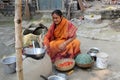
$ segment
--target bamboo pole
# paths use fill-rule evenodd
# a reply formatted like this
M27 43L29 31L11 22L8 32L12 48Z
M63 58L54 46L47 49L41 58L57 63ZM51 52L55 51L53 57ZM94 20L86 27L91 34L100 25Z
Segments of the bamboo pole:
M78 0L78 1L81 11L84 11L85 9L84 4L83 6L82 0Z
M17 76L17 80L23 80L23 70L22 57L22 0L15 0L15 15L14 19L15 27L15 42L16 56L16 66Z

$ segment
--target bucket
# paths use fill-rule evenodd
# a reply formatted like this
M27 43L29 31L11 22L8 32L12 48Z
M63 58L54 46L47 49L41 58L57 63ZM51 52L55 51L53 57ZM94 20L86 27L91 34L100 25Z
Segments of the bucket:
M4 69L5 73L9 74L12 73L16 72L16 57L14 56L10 56L8 57L7 57L3 59L2 60L2 64L4 64Z
M103 52L97 54L96 67L102 69L103 69L107 68L108 64L108 54L107 54Z

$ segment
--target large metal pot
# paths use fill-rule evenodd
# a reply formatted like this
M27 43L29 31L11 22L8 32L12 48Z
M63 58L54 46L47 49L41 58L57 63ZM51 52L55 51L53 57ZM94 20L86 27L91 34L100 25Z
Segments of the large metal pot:
M44 48L24 48L23 52L26 57L30 57L35 59L39 59L43 58L46 52Z
M16 57L14 56L11 56L7 57L3 59L2 60L2 64L4 64L4 68L3 66L5 73L7 73L8 74L16 72Z

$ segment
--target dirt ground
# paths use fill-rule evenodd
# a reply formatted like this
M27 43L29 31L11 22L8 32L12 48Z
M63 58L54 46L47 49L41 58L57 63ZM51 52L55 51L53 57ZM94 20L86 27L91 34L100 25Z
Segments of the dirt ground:
M97 67L93 67L90 69L83 69L76 67L73 69L73 73L68 76L68 80L119 80L120 78L120 65L119 61L120 61L119 55L120 51L120 42L109 41L97 40L93 40L88 38L80 37L80 36L78 37L81 42L81 49L82 53L85 53L90 49L88 48L95 47L99 48L101 52L104 52L108 54L109 56L109 61L108 68L106 69L101 70L96 68ZM15 41L13 40L12 40L14 36L14 29L13 25L9 26L6 26L2 24L0 27L0 56L2 60L2 57L10 55L14 53L15 52L14 48L14 44L13 46L12 41ZM18 79L16 77L16 73L12 74L5 74L3 70L3 65L4 64L0 63L0 80L14 80ZM32 80L35 80L33 79L32 78L32 76L28 76L26 77L31 77L31 79ZM9 45L5 44L8 43L9 43ZM7 41L8 40L10 41Z
M86 50L87 52L89 48L94 47L98 47L102 53L103 52L104 52L108 54L109 56L109 61L108 68L106 69L102 69L104 70L97 69L94 67L90 69L83 69L76 67L74 68L74 72L68 76L69 79L67 80L119 80L120 78L120 63L117 61L120 61L119 55L120 51L120 43L118 42L103 41L97 40L93 40L85 38L79 38L79 39L81 42L81 47L82 53L86 53ZM14 74L9 74L9 75L4 73L3 68L3 64L0 63L0 80L16 80L16 73ZM0 46L0 52L2 48ZM30 79L33 80L34 80L34 79ZM29 77L31 76L27 76ZM32 75L31 77L32 78Z

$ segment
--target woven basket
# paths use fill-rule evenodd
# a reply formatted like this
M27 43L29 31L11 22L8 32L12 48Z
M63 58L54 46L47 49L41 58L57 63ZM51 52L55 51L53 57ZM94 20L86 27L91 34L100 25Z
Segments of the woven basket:
M61 59L56 61L55 64L56 69L60 71L66 71L70 70L75 66L75 62L74 59L66 58L65 59ZM61 67L58 65L64 63L65 62L71 62L73 63L68 66L65 66Z
M89 68L93 66L94 62L93 60L92 62L88 64L84 64L76 63L78 67L83 68Z

